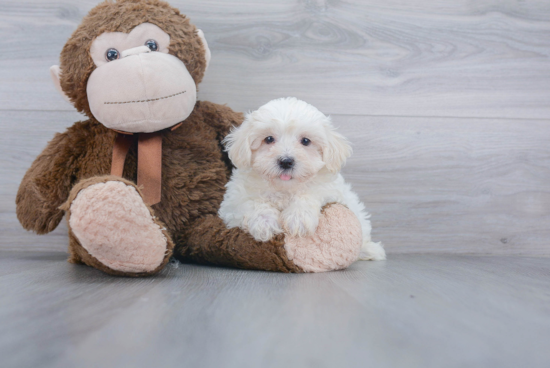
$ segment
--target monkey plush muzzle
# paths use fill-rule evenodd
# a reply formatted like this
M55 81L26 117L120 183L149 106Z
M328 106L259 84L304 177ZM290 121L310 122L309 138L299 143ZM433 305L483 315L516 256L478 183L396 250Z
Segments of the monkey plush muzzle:
M186 119L193 110L196 100L196 86L190 74L182 61L172 55L160 52L151 52L146 46L142 46L122 51L120 59L101 65L93 71L88 80L87 91L91 112L98 121L107 127L116 130L133 133L158 131L172 126Z

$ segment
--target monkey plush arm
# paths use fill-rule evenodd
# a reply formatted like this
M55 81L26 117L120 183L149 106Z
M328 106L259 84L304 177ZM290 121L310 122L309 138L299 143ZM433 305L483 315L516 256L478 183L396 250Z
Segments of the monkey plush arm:
M187 236L186 247L179 247L174 254L176 258L184 262L190 260L194 262L205 264L212 264L220 266L288 273L300 273L305 271L301 268L288 258L285 248L285 237L281 234L276 236L268 242L258 242L240 228L234 228L228 229L218 216L211 215L197 220L190 226Z
M43 151L35 160L25 175L20 185L16 199L16 210L18 219L25 229L34 231L39 234L51 232L56 228L63 217L65 211L58 209L66 200L73 185L78 171L78 146L69 140L69 132L61 134L56 134Z
M255 240L241 228L227 228L223 222L218 216L212 215L197 219L190 227L187 233L186 246L177 248L174 255L182 261L191 260L195 262L240 268L281 272L322 272L346 268L358 259L362 242L362 232L361 225L354 213L341 204L332 203L322 209L318 228L314 236L306 237L292 237L282 234L277 235L267 242L260 242Z

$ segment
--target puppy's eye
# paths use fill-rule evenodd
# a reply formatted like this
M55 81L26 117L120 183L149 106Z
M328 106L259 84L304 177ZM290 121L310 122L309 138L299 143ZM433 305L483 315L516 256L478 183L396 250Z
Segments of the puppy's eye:
M156 41L152 39L145 41L145 46L147 46L153 52L158 50L158 45Z
M274 137L270 136L267 137L263 140L268 144L274 143L275 141Z
M311 143L311 140L307 138L302 138L301 143L302 145L307 146Z
M118 59L119 59L120 56L119 51L113 48L109 48L111 49L108 49L105 55L107 61L112 61Z

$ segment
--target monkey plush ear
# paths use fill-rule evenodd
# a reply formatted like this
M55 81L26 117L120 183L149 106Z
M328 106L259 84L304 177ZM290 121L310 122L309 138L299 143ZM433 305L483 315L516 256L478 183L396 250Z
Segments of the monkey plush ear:
M63 97L67 102L71 103L70 99L68 97L64 92L61 87L60 82L60 67L57 65L53 65L50 69L50 74L55 87L57 90Z
M211 57L211 53L204 35L203 31L199 29L197 29L197 33L201 40L205 49L206 66L205 70L208 69Z

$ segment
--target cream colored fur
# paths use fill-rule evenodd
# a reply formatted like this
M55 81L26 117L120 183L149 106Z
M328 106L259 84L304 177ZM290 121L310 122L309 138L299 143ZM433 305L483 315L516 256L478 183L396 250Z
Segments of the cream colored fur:
M157 26L149 23L143 23L133 29L130 33L114 32L103 33L94 40L90 49L90 55L97 68L90 75L87 85L87 94L91 110L95 118L108 128L134 133L158 131L172 126L186 119L193 110L197 99L195 82L181 60L169 54L170 36ZM49 70L57 90L68 100L60 85L60 67L54 64ZM206 61L208 66L211 54L202 30L196 30L204 46ZM120 58L109 62L106 58L106 51L113 48L119 52ZM144 44L149 40L156 40L159 49L153 53Z
M196 84L182 61L169 53L170 36L156 25L145 23L134 28L130 33L114 32L103 33L93 41L90 53L97 67L90 75L87 86L87 94L91 110L95 118L108 128L134 133L158 131L172 126L186 119L193 110L196 100ZM120 59L108 62L104 54L113 47L120 53ZM155 40L159 49L154 53L144 44L149 40Z
M361 260L385 260L385 253L381 244L372 242L369 216L357 195L338 172L352 152L347 140L335 130L329 118L314 107L295 98L284 98L272 101L247 115L243 124L228 135L225 142L230 158L237 168L227 186L227 190L218 213L228 227L241 227L250 233L256 240L267 241L277 234L284 232L293 237L311 237L318 227L321 208L328 203L335 202L345 205L355 214L361 223L362 235ZM283 170L278 163L284 156L294 159L296 165L290 170ZM306 146L300 142L306 137L312 142ZM265 142L266 137L274 137L274 143Z
M192 78L182 61L172 55L156 52L151 52L147 51L132 53L122 59L113 61L93 71L89 78L87 86L87 93L91 111L96 119L108 128L134 133L158 131L172 126L186 119L193 110L196 102L196 86ZM114 84L118 88L108 88Z

